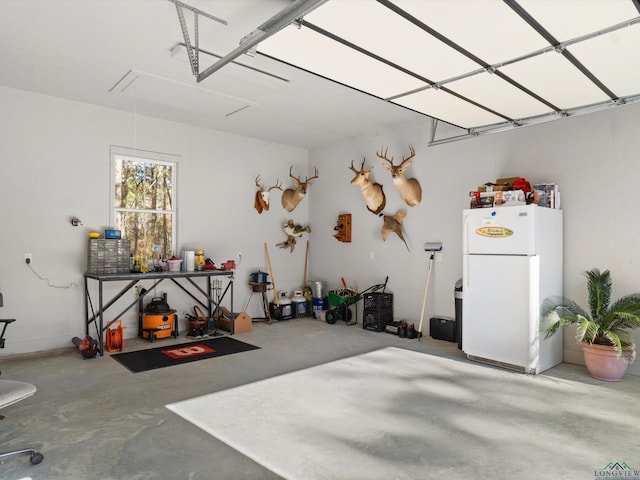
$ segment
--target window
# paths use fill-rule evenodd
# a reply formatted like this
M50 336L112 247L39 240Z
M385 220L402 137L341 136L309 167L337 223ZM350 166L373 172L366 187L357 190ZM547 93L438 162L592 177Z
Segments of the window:
M168 258L174 253L176 242L176 211L175 198L177 162L166 160L175 158L168 155L117 148L112 148L112 170L113 180L112 197L115 228L121 230L122 238L130 240L132 256L144 259Z

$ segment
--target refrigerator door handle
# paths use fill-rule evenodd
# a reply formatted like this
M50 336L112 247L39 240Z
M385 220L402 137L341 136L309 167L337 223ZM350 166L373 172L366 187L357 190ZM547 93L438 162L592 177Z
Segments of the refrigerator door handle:
M469 276L469 270L468 265L469 259L469 255L463 255L463 294L464 296L464 292L468 292L469 288L470 281Z

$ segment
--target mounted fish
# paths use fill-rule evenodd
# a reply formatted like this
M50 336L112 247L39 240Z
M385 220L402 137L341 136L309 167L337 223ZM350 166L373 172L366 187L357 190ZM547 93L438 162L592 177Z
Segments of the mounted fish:
M393 183L405 204L412 207L417 205L421 202L422 192L420 184L416 178L406 178L404 173L412 164L411 160L415 155L415 149L409 144L410 156L403 158L402 162L398 165L393 165L393 157L387 158L387 149L376 153L379 158L384 159L388 163L383 163L384 168L391 172Z
M303 226L293 223L295 222L291 219L286 223L284 224L283 228L287 235L287 240L283 242L276 244L276 247L283 248L289 248L292 253L294 249L296 244L296 237L301 237L305 233L310 233L311 231L310 226Z
M294 223L294 222L291 218L283 227L286 233L289 235L300 237L305 233L310 233L311 229L309 225L303 227L303 226Z
M406 210L400 210L393 216L385 215L381 214L378 216L383 216L383 226L381 232L381 238L385 242L390 233L396 233L399 237L404 243L408 251L410 251L407 243L404 237L402 230L402 222L406 215Z
M264 211L269 211L269 192L273 189L278 189L282 191L281 185L278 178L276 181L275 185L271 186L265 191L263 186L260 182L260 174L256 178L255 183L259 190L257 191L255 196L254 207L260 215Z
M299 177L294 177L292 174L293 165L290 168L289 174L296 188L291 190L291 188L284 190L281 199L282 205L288 213L289 212L293 211L306 194L308 189L312 184L314 180L318 178L318 170L314 167L315 172L314 176L305 179L305 181L301 181Z
M350 168L355 174L354 178L351 180L351 184L359 186L368 210L377 215L383 210L386 204L386 198L381 184L372 181L369 177L375 167L372 166L369 170L364 170L365 160L363 156L363 160L359 170L354 168L352 160Z

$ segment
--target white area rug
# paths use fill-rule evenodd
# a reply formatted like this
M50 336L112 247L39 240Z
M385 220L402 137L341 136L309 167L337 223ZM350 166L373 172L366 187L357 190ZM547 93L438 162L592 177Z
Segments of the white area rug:
M629 405L637 404L632 395L620 392L621 407L609 404L600 411L598 393L603 386L538 375L532 376L395 348L380 350L169 405L169 409L286 479L486 479L594 478L594 470L619 460L640 463L633 445L637 445L637 433L626 425L638 414L638 408L629 412ZM597 437L605 419L609 428L615 428L623 443L616 445L603 445ZM582 413L575 412L577 403Z

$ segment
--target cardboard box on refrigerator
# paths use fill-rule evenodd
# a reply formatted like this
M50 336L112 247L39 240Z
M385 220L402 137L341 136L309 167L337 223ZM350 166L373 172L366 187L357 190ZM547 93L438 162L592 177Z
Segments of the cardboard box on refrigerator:
M521 177L506 177L504 178L498 178L496 181L497 184L506 185L507 185L506 191L507 190L512 190L513 188L513 183Z

